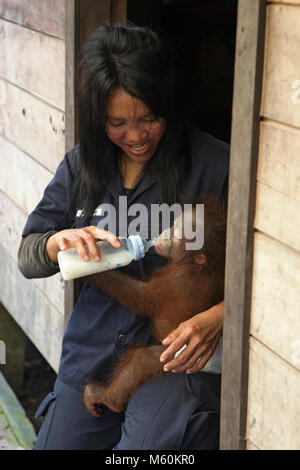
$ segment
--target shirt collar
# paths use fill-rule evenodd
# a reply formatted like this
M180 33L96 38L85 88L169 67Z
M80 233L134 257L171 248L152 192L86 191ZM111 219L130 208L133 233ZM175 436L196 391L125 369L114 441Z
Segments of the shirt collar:
M106 170L106 175L103 182L107 189L116 200L119 196L123 194L123 190L122 177L115 158L112 158L108 163ZM157 182L157 178L154 177L145 172L137 186L136 190L132 194L130 199L130 203L138 197L145 191Z

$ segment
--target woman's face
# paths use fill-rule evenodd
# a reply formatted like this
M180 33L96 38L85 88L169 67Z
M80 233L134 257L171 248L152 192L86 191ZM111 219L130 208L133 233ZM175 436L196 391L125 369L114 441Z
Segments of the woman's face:
M155 118L144 103L144 102L130 95L123 90L119 91L111 95L107 103L107 110L106 132L110 140L123 150L123 155L133 163L144 164L153 156L166 128L166 122L164 118Z

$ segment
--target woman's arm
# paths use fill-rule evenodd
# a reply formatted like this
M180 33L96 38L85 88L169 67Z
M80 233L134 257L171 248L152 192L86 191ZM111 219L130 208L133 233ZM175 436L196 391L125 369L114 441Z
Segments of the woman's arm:
M53 262L49 257L46 250L46 245L49 238L57 232L54 231L49 231L45 233L34 233L22 238L18 252L18 267L21 272L27 279L47 277L57 273L59 270L58 264Z

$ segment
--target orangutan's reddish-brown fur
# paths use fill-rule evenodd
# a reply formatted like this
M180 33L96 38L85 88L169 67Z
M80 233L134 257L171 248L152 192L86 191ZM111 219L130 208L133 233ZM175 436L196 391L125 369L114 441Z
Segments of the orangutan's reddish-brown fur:
M146 283L116 270L89 276L88 280L116 298L120 303L131 309L139 315L151 316L153 327L153 334L158 340L162 340L182 322L199 313L206 310L223 300L224 288L226 223L226 211L223 204L214 196L198 199L198 203L205 202L205 216L204 245L202 249L197 251L185 251L184 247L186 241L183 237L180 243L181 255L173 263L171 251L169 264L156 270ZM142 345L133 347L127 351L114 371L108 385L92 383L85 386L83 398L85 405L89 412L95 416L101 416L101 406L105 405L116 412L124 411L130 398L140 384L163 373L163 365L159 359L166 347L162 345L155 345L149 346ZM205 262L200 264L195 261L198 254L205 254Z

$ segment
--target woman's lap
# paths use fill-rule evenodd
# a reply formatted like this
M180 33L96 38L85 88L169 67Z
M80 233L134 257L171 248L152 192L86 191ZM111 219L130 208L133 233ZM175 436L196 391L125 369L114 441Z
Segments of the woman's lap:
M33 450L96 450L111 449L113 445L117 443L120 437L120 431L123 415L114 413L106 409L101 418L95 418L88 413L83 405L81 392L65 384L61 380L57 379L53 392L44 399L36 413L37 416L46 413Z
M61 449L94 450L108 449L125 450L134 450L147 449L151 450L168 449L218 449L219 416L220 376L202 373L188 376L184 373L180 374L167 373L160 379L142 385L131 399L124 415L114 413L106 408L101 418L95 418L88 414L83 405L81 392L70 387L58 379L55 384L54 393L47 395L36 414L46 414L34 450L57 450Z

